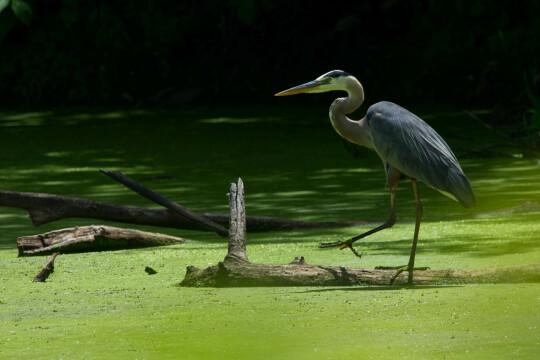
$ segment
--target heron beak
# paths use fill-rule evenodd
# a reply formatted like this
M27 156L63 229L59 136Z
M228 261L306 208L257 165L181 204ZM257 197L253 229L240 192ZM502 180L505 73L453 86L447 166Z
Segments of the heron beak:
M288 89L274 94L274 96L284 96L300 94L301 93L305 93L316 92L323 83L318 80L314 80Z

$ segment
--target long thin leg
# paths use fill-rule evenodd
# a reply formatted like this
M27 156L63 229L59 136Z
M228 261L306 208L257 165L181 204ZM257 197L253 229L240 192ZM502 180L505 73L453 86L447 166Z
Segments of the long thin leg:
M418 239L421 220L423 212L423 207L421 202L417 184L416 179L412 179L412 186L415 198L416 208L416 217L414 234L408 266L408 283L412 285L413 279L413 275L416 251Z
M390 211L389 218L382 224L368 231L355 236L350 239L346 241L341 241L326 243L322 243L318 246L321 248L326 248L339 247L340 249L349 248L356 256L361 257L361 255L354 249L352 245L354 242L384 229L392 227L396 223L395 206L395 194L397 187L397 182L395 186L390 187Z
M410 285L413 283L415 258L416 251L418 239L419 231L423 209L417 184L416 179L411 179L412 188L414 193L416 206L416 217L414 234L411 248L409 261L406 266L390 267L375 267L381 269L396 269L397 271L391 279L391 285L395 280L402 272L407 271L408 273L408 284ZM425 270L429 268L423 267L421 268L416 268L416 270Z

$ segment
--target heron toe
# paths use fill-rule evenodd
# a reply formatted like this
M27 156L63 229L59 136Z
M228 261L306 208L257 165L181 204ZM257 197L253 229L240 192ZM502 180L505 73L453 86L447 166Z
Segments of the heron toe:
M360 253L354 249L353 244L355 240L354 239L350 239L346 241L340 241L321 243L319 244L319 248L335 248L337 247L342 250L343 249L348 248L352 251L354 255L360 258L362 257L362 253Z
M429 267L415 267L411 269L410 269L409 265L404 265L402 266L376 266L375 269L378 270L396 270L396 273L391 277L390 284L393 284L397 278L401 273L406 271L409 272L408 280L408 284L412 286L413 280L413 274L415 270L420 271L424 271L429 269Z
M330 248L339 247L345 242L341 241L336 241L332 242L324 242L319 244L319 248Z

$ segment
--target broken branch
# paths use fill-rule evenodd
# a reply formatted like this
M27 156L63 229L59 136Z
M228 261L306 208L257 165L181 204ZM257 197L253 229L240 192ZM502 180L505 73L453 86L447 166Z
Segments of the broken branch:
M33 282L45 282L49 275L54 272L54 262L59 253L53 253L51 257L48 260L46 264L38 274L34 277Z
M183 206L172 201L134 181L120 172L101 170L99 171L105 175L106 175L140 195L163 206L171 211L180 215L186 219L191 220L192 222L200 224L201 226L214 231L219 235L225 237L228 235L228 230L211 220L192 212Z

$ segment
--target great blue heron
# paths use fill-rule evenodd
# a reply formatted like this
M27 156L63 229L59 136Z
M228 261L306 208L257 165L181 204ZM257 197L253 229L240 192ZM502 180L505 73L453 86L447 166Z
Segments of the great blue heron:
M419 117L399 105L386 101L379 102L369 107L365 117L357 121L346 116L360 107L364 100L364 91L360 82L353 76L341 70L333 70L307 83L293 87L275 94L276 97L304 93L317 93L333 91L346 91L348 96L335 99L330 107L329 116L332 125L338 134L350 142L364 146L375 151L383 162L386 172L387 184L390 194L390 212L388 220L381 225L348 240L321 244L321 247L329 247L350 248L356 255L360 256L353 247L354 242L379 231L393 226L396 220L395 209L395 194L400 179L406 177L411 179L416 205L416 219L414 233L408 265L395 267L397 271L392 281L403 271L408 271L408 282L412 284L416 250L422 213L422 206L417 185L417 179L467 207L474 205L475 199L470 184L459 163L449 146L437 132Z

